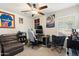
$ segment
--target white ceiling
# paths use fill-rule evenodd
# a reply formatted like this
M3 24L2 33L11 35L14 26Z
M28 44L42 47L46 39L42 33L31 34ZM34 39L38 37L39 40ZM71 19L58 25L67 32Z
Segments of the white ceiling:
M25 3L0 3L0 9L6 10L11 12L15 12L19 14L26 15L31 15L31 12L22 13L21 11L26 10L30 10L29 6ZM76 3L39 3L39 7L43 5L47 5L49 7L46 9L42 10L44 14L45 13L46 14L51 12L60 10L66 8L76 5L78 4Z

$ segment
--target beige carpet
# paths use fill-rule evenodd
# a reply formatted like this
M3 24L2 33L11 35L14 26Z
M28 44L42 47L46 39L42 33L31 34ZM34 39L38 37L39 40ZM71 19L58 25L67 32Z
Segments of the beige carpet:
M64 48L61 53L58 53L56 49L52 50L51 48L42 47L38 47L37 49L37 47L33 49L30 47L25 46L24 49L24 51L16 55L17 56L66 56L66 50Z

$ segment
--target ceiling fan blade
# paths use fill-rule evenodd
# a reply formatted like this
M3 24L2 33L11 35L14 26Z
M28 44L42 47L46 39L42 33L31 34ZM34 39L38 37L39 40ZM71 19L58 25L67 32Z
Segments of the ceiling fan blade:
M45 14L41 12L37 12L40 13L38 14L45 15Z
M43 6L38 9L41 10L47 8L47 5Z
M33 6L29 3L26 4L30 7L31 7Z
M20 11L23 12L28 12L32 10L23 10L25 11Z

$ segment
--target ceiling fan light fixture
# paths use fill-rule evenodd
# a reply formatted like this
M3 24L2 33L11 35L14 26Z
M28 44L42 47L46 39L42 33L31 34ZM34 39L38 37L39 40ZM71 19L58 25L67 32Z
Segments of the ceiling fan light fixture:
M36 11L32 11L33 14L38 14L38 12Z

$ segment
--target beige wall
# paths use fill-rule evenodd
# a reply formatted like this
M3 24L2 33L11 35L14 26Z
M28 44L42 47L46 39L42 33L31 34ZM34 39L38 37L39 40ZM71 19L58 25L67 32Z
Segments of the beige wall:
M31 27L32 22L32 18L31 18L27 16L23 16L19 14L8 12L10 11L5 11L4 9L4 12L10 13L15 15L15 28L0 28L0 34L4 34L17 33L17 31L20 31L27 32L28 28ZM24 22L23 20L24 23L23 24L19 24L19 17L23 18ZM3 11L3 10L2 9L2 11Z
M70 35L71 33L71 29L60 29L55 26L56 27L52 28L46 28L46 20L47 16L52 15L54 12L56 16L55 21L55 25L58 24L56 22L61 18L69 16L74 16L75 18L75 20L76 24L75 24L77 28L79 28L78 24L79 25L78 21L79 21L78 15L79 17L79 13L78 9L79 11L79 6L74 6L69 8L68 8L57 11L46 14L48 15L42 16L40 16L36 18L40 18L40 23L43 27L44 34L47 35L54 35L52 34L56 35L60 35L59 32L61 32L66 35Z

